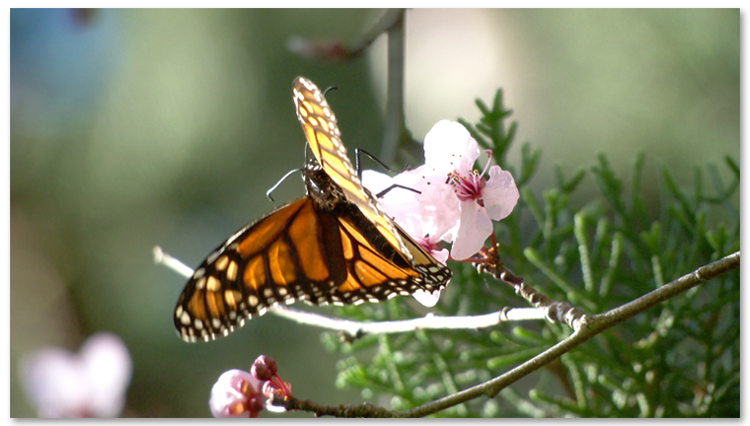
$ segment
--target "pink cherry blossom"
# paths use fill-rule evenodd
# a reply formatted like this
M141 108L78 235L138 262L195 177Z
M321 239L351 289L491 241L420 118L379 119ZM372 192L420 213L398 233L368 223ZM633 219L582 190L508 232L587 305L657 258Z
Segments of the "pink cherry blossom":
M258 417L260 412L266 406L266 398L261 391L262 382L255 377L251 373L237 369L232 369L222 374L212 388L209 404L213 415L218 418L254 418Z
M480 174L473 166L481 153L477 143L460 123L444 120L437 123L427 134L424 141L425 164L413 171L423 175L429 192L444 192L446 187L451 187L453 191L453 198L447 198L443 195L434 198L444 203L435 207L439 213L448 215L456 223L455 236L451 250L451 258L458 260L467 259L481 249L485 241L493 231L492 220L498 221L509 215L519 198L519 193L511 174L488 162ZM427 200L431 195L425 191L422 198ZM486 153L491 157L491 150Z
M52 347L40 350L24 360L21 365L21 382L30 400L36 407L40 416L54 418L89 417L114 417L120 414L125 404L126 392L131 379L132 363L127 348L119 337L113 334L101 332L89 337L76 355L64 349Z
M274 396L286 397L291 395L291 385L279 377L276 363L274 359L265 355L260 355L251 366L250 372L237 369L230 370L222 374L212 388L209 405L214 416L218 418L256 418L263 409L276 412L284 412L286 408L270 405Z
M384 210L416 240L429 236L431 245L439 241L452 242L450 254L453 259L460 260L467 259L479 251L493 230L492 220L498 221L508 216L517 202L519 193L511 174L488 162L481 173L473 167L481 153L477 143L460 123L443 120L433 126L425 137L424 144L425 164L413 170L402 173L394 177L391 182L412 188L420 193L395 188L379 199ZM365 170L363 174L363 183L375 193L389 187L388 181L384 177L368 178ZM491 157L489 149L486 154Z

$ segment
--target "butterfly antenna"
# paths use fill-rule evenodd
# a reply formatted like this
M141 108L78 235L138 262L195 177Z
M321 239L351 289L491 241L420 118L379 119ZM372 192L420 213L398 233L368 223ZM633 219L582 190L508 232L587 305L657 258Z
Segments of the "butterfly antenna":
M323 91L323 96L325 97L329 91L336 90L338 90L339 89L335 86L331 86L329 87Z
M355 169L356 167L358 178L362 181L361 155L364 154L387 170L387 171L396 173L397 171L390 168L386 164L370 153L363 149L355 148ZM421 191L416 190L416 189L397 184L394 184L374 195L379 198L385 195L389 192L394 189L399 188L411 191L421 195Z
M275 202L271 195L281 183L291 175L298 172L300 172L304 169L298 168L291 170L287 173L272 187L266 192L267 197L273 202Z

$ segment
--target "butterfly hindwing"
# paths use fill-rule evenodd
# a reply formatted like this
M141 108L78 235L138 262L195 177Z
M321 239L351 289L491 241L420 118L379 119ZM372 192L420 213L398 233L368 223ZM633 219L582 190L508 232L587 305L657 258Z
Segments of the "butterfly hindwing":
M266 309L280 303L291 303L299 299L317 305L332 304L340 305L382 301L398 295L412 294L416 289L432 289L430 285L424 286L419 276L402 255L377 233L376 228L357 210L348 205L334 205L333 211L317 205L315 195L303 197L277 209L241 230L219 247L197 268L179 299L175 313L175 325L185 341L212 340L219 336L226 335L244 324L247 319L265 314Z
M206 340L230 333L237 327L242 326L247 319L263 314L271 297L286 301L293 297L286 287L276 287L275 278L282 282L286 279L284 274L279 272L279 267L289 264L289 259L284 257L285 250L280 250L279 238L284 232L290 220L311 200L304 197L286 204L240 230L219 247L196 269L179 298L175 312L175 324L182 338L187 341ZM272 272L269 259L272 255L276 266ZM268 294L269 288L274 294Z

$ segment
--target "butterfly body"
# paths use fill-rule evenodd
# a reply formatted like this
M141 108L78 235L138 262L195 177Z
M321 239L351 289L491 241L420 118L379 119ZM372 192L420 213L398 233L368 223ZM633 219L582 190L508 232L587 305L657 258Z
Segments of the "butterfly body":
M418 290L433 292L445 286L451 275L450 270L435 260L396 224L381 211L376 200L368 190L362 187L338 138L340 134L334 117L322 95L313 84L299 77L295 82L294 96L299 118L315 157L308 160L303 170L306 195L281 206L238 231L206 258L195 271L178 300L174 318L175 326L184 341L212 340L242 326L247 319L262 315L268 308L280 303L290 304L298 300L317 305L327 304L344 305L383 301L399 295L409 295ZM309 88L307 106L300 100L300 87ZM320 117L309 119L317 111L326 116L327 123ZM311 123L325 129L310 129Z

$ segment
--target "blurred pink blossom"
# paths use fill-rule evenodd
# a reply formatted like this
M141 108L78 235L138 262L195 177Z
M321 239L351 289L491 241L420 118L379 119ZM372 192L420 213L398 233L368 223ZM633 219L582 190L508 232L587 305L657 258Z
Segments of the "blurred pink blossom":
M76 355L62 348L51 347L39 350L21 362L20 372L21 382L29 399L37 409L40 417L57 418L96 417L114 417L119 415L124 407L127 389L131 380L132 362L126 346L118 336L112 333L100 332L90 336Z

